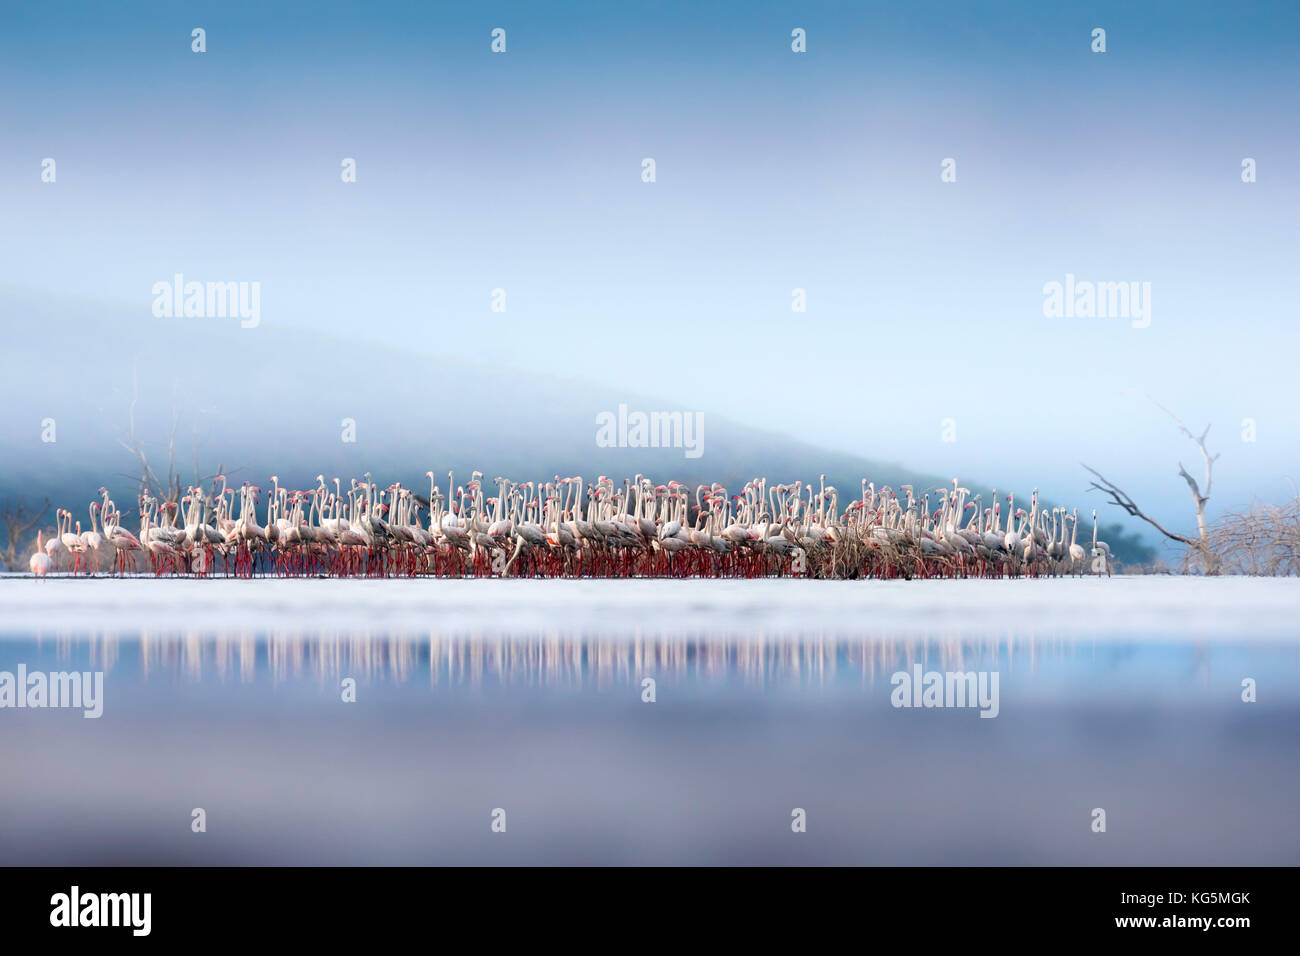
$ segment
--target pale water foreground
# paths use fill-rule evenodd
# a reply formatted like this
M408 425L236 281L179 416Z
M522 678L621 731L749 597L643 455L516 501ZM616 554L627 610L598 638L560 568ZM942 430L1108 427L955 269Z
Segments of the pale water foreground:
M1300 862L1300 644L1294 623L1300 585L1288 580L1144 578L985 582L631 581L41 581L0 578L0 671L104 670L103 717L86 720L78 710L0 709L0 863L433 863L1292 864ZM974 708L893 708L891 675L919 664L926 670L998 673L998 717L982 720ZM192 808L205 808L207 833L190 832ZM807 811L807 833L790 832L793 808ZM1094 807L1106 808L1107 833L1090 831ZM493 809L506 810L506 833L491 832ZM343 703L340 682L357 682L356 703ZM1255 681L1257 701L1241 701L1245 678ZM655 702L643 702L643 679L655 679Z

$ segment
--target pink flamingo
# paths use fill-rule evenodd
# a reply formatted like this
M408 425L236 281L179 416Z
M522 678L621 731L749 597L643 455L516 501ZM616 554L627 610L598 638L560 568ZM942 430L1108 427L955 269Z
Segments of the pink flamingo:
M43 540L43 531L38 531L37 550L29 559L29 568L32 574L38 577L43 577L54 567L54 561L45 550Z

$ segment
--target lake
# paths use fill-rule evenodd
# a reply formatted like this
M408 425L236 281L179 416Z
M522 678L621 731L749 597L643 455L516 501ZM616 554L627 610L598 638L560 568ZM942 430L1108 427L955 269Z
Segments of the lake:
M1294 622L1300 583L1276 579L1121 578L996 581L656 581L35 579L0 577L0 673L103 672L102 715L88 720L82 708L0 706L0 864L1297 864L1300 860L1300 644ZM191 828L200 807L205 831Z

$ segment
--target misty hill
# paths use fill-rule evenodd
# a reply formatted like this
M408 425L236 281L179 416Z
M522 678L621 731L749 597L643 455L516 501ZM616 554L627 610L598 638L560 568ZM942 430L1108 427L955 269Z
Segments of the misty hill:
M765 474L771 481L816 480L821 473L841 490L841 505L859 494L862 477L895 487L910 482L921 492L948 484L953 476L926 475L894 463L840 453L703 413L700 457L688 458L682 448L597 447L597 416L625 405L632 411L687 411L660 398L630 394L581 380L580 369L522 371L494 364L488 352L475 362L428 353L420 342L401 349L368 341L366 321L359 317L352 341L269 324L243 330L235 319L153 318L147 304L133 308L0 291L4 330L5 417L0 429L0 499L38 502L46 495L85 521L85 503L106 483L124 509L134 500L138 465L119 442L127 433L136 386L135 425L156 472L166 472L168 440L177 415L175 458L184 483L193 483L197 454L199 475L210 476L220 465L236 484L246 479L265 487L272 472L288 487L310 487L318 473L347 480L365 473L427 493L426 470L433 469L444 489L449 469L461 484L474 468L519 480L545 480L557 475L649 475L657 481L721 482L735 494L748 478ZM1150 560L1150 550L1114 525L1102 532L1121 560ZM53 420L55 442L42 442L43 422ZM988 496L989 488L965 475L962 483ZM1018 499L1027 500L1029 488L1015 488Z

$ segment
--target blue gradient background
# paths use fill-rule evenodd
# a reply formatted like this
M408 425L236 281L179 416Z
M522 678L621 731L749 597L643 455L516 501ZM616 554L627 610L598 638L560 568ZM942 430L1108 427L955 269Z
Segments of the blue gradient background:
M514 367L619 387L864 455L996 482L1034 482L1072 499L1087 485L1078 460L1096 464L1178 526L1189 514L1175 462L1197 453L1140 393L1149 391L1195 427L1214 422L1219 507L1290 494L1300 441L1296 383L1300 48L1297 4L1119 3L222 4L7 4L0 38L1 284L149 309L152 283L172 277L261 281L263 322L494 362L506 384ZM1150 281L1152 327L1137 331L1124 319L1044 319L1042 285L1070 273L1095 281ZM40 159L57 159L58 184L40 183ZM489 32L508 30L508 54L491 55ZM357 159L358 183L339 182L341 158ZM807 29L808 54L790 53L790 30ZM942 158L957 158L958 183L939 182ZM190 53L190 29L207 29L207 54ZM493 288L508 290L508 313L488 311ZM1108 53L1090 52L1092 27L1107 29ZM807 288L808 313L790 312L792 288ZM956 418L958 442L940 442L940 419ZM1240 161L1257 159L1259 182L1242 184ZM1258 421L1257 443L1239 441L1244 417ZM644 156L656 158L658 182L640 182Z

